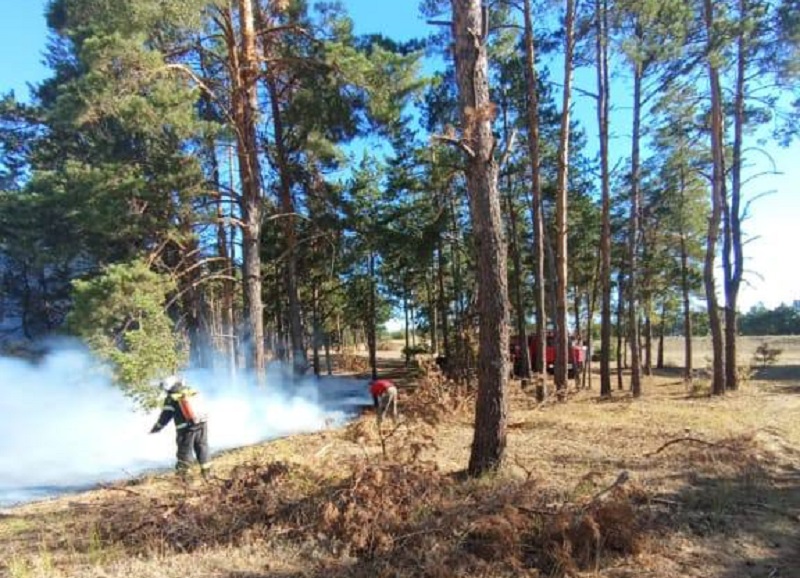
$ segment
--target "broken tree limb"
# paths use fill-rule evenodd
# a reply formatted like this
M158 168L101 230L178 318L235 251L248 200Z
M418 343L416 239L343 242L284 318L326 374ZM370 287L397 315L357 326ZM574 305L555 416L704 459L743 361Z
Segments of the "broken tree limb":
M475 158L475 153L462 139L455 137L444 135L435 135L431 136L432 140L441 142L449 144L454 146L460 149L464 152L471 158Z
M620 487L626 483L630 479L630 475L628 471L625 470L620 473L615 481L607 487L595 494L589 504L595 503L601 499L604 496L616 488Z
M656 450L645 454L644 457L650 457L659 453L671 446L680 443L695 443L712 447L720 445L718 442L709 442L698 438L688 437L684 437L671 440L665 443Z

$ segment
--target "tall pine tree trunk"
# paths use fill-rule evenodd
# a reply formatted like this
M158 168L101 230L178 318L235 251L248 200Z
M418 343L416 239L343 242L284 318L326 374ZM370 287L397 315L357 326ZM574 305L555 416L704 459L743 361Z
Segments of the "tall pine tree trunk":
M681 284L683 319L684 351L684 380L690 384L693 378L692 345L692 335L693 331L691 309L689 273L689 265L688 261L689 257L686 239L686 230L682 201L681 216L680 247L681 259ZM680 180L680 195L683 202L685 198L686 177L683 166L681 167Z
M247 336L251 354L248 365L261 377L265 368L264 337L260 246L261 236L262 204L256 123L258 107L256 85L259 66L256 53L256 41L252 0L238 0L241 41L232 47L234 62L238 62L236 78L234 116L237 125L236 130L239 173L242 191L241 204L242 215L243 259L243 270L246 310Z
M479 325L478 390L476 404L475 429L468 470L470 475L477 476L499 468L505 454L507 417L506 387L508 379L509 338L508 334L509 308L508 304L506 250L497 184L498 168L493 156L495 141L492 132L492 121L495 110L489 95L487 47L488 15L483 13L480 0L451 0L453 14L452 29L455 44L454 52L463 134L462 147L467 151L466 178L476 245Z
M436 355L439 349L439 320L437 304L435 296L435 256L432 256L430 272L430 276L426 272L425 279L428 311L430 312L430 334L431 354Z
M624 368L623 357L623 336L625 324L624 322L625 308L625 302L624 297L625 293L624 284L624 275L621 266L617 276L617 317L616 362L617 390L624 390L623 372Z
M537 375L537 390L542 398L545 392L546 370L546 325L547 319L545 303L545 269L544 226L540 166L538 92L538 82L535 58L535 45L532 18L531 0L524 0L525 59L526 99L528 131L528 143L531 166L532 191L531 216L533 226L534 299L535 319L535 341L538 345L535 349L534 359L531 360L533 369Z
M652 318L653 312L650 297L647 297L645 301L644 332L644 356L643 371L645 376L651 376L653 365L652 359L653 335Z
M235 374L236 366L234 312L234 265L228 250L226 219L229 215L225 209L226 198L222 190L222 178L217 150L217 143L213 135L209 133L205 137L203 143L203 154L210 170L209 180L214 192L216 225L216 258L213 268L216 274L220 276L219 284L220 290L219 303L217 308L218 320L214 331L216 334L215 347L225 360L231 375ZM204 119L211 119L215 116L214 104L208 91L202 91L200 95L201 113ZM201 52L200 65L203 77L209 76L207 57ZM234 187L231 182L229 194L233 195ZM229 163L231 172L233 163Z
M296 223L295 216L295 204L292 189L292 181L289 157L285 142L283 114L275 71L269 71L265 76L265 83L270 100L274 138L275 163L278 170L279 192L282 216L281 220L286 246L286 277L285 282L289 305L288 311L293 367L296 375L302 375L306 371L308 364L304 336L298 287ZM262 29L266 26L261 17L261 25ZM264 58L269 57L265 48Z
M608 11L607 0L596 0L596 41L598 100L597 106L600 146L602 213L601 217L602 223L600 254L601 252L601 268L600 277L602 286L601 309L600 393L603 398L611 395L611 327L612 323L611 300L611 247L610 202L609 139L609 95L610 91L608 69Z
M378 378L377 365L377 317L376 313L377 285L375 267L375 258L374 251L370 248L368 267L369 271L370 287L368 319L366 330L366 337L368 348L368 352L372 378L374 380Z
M704 267L704 279L709 321L712 338L713 362L712 392L715 396L725 394L725 365L723 337L717 297L714 268L716 248L723 208L725 183L723 109L719 70L714 52L715 41L713 28L714 14L712 0L703 0L704 15L709 53L707 58L711 95L711 143L713 164L712 187L712 210L708 225L706 253Z
M667 299L665 296L663 299L660 319L658 333L658 342L656 366L657 369L664 369L665 364L664 353L667 307Z
M226 224L225 198L222 191L219 163L216 152L216 146L213 138L207 137L205 144L205 154L210 167L210 180L215 192L216 208L216 260L214 268L216 273L220 276L219 323L216 329L216 346L224 358L231 373L235 373L236 365L234 341L235 335L233 317L234 283L232 278L234 267L228 251Z
M438 298L438 307L440 312L442 343L442 354L446 359L451 355L449 337L449 314L444 280L445 274L445 261L443 251L443 243L440 236L438 241L437 254L437 276Z
M737 308L738 296L743 274L743 256L740 209L742 181L743 130L745 119L745 98L748 45L748 30L746 22L749 7L748 0L737 0L740 14L737 49L736 75L734 101L734 140L732 150L731 183L731 197L729 206L725 202L725 229L723 253L724 287L726 301L725 314L725 357L727 361L726 368L726 388L732 390L738 389L739 381L737 366L737 333L738 329Z
M567 314L568 228L567 224L570 116L574 39L575 0L566 0L565 29L564 80L562 106L561 127L558 152L556 207L556 273L557 277L556 294L556 341L555 385L561 400L567 387L567 368L569 349L569 332L567 324Z
M404 363L406 368L408 368L410 363L410 353L411 349L410 332L410 310L408 296L408 290L407 283L404 281L403 288L403 301L404 323Z
M519 365L513 369L519 372L519 376L526 384L531 376L530 351L527 338L525 306L522 287L524 273L523 271L517 224L517 214L513 198L513 181L511 171L506 169L506 192L505 197L509 228L509 248L511 252L513 268L512 278L514 298L514 305L517 340L519 347ZM503 111L504 136L507 141L512 138L507 117L507 103L504 102Z
M319 377L321 372L319 351L320 347L320 343L319 296L318 284L314 282L312 292L312 362L314 375Z
M637 302L638 290L638 249L640 201L640 149L642 94L642 64L636 60L634 67L633 133L632 140L631 173L631 200L628 247L628 259L629 269L627 290L628 294L628 339L631 349L631 389L633 397L639 397L641 393L641 369L639 339L638 306ZM637 30L641 25L637 22Z

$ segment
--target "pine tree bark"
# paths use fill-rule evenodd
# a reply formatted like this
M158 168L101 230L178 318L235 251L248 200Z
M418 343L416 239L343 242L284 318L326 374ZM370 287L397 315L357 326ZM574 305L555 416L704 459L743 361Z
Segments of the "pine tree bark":
M430 332L431 354L436 355L439 349L439 320L437 303L435 295L435 277L436 271L435 256L432 255L431 260L430 277L426 271L425 279L428 310L430 313Z
M725 203L725 229L723 253L724 288L726 304L725 311L725 357L727 361L726 368L726 388L730 390L738 390L739 380L737 364L738 304L738 296L743 274L743 254L740 211L742 180L743 131L745 119L745 99L748 46L748 34L746 23L749 6L748 0L738 0L740 26L738 31L736 73L734 101L734 138L732 150L731 183L731 193L730 204Z
M438 307L440 312L442 343L442 355L447 359L451 355L449 337L449 314L446 296L444 279L445 275L445 260L443 252L443 242L439 237L437 249L437 276L438 298Z
M664 369L665 365L664 354L667 306L667 299L665 297L662 303L661 313L658 332L658 341L656 367L658 369Z
M377 363L377 317L376 312L377 284L375 276L375 259L374 252L370 249L369 261L368 265L369 271L370 286L369 303L369 318L366 329L366 337L368 348L368 352L372 378L374 380L378 378Z
M545 258L542 196L540 166L538 81L535 58L535 42L533 29L531 0L524 0L525 74L529 157L530 155L532 188L531 215L533 230L534 296L535 319L536 323L535 342L540 345L536 347L534 357L531 361L534 371L537 375L537 386L543 394L547 390L544 386L546 379L546 361L545 351L547 318L545 304Z
M275 157L278 173L280 199L282 216L281 220L286 246L286 288L289 306L288 311L293 367L296 375L304 374L308 366L298 287L297 247L295 217L295 205L292 189L292 182L288 151L286 151L283 121L283 112L280 105L280 97L274 73L270 72L264 77L270 101L274 133Z
M683 318L684 350L684 379L687 383L691 383L693 378L692 343L693 328L692 323L689 276L689 257L686 236L686 229L682 212L681 221L680 242L681 264L681 290L682 296ZM683 166L681 167L680 180L680 193L682 201L685 199L686 183L686 177ZM683 211L684 201L681 204L681 211Z
M564 80L562 103L561 127L558 152L556 207L556 341L555 385L561 399L566 391L568 374L569 334L567 323L568 247L568 228L567 224L570 117L574 38L575 0L566 0L565 30Z
M623 372L624 367L623 358L623 336L625 324L624 321L625 309L625 300L624 277L621 266L617 276L617 300L616 325L617 329L616 350L616 366L617 388L620 391L624 389Z
M523 273L517 221L518 217L512 194L513 188L513 181L511 172L506 170L506 189L505 198L509 229L509 248L511 253L513 268L512 278L514 298L514 306L517 341L519 345L519 365L514 368L520 378L526 381L530 379L531 373L530 353L526 325L526 314L522 286ZM507 115L507 103L504 103L503 111L504 137L507 141L512 138Z
M652 356L653 338L652 313L652 306L649 296L645 302L645 311L643 328L644 334L644 355L643 372L645 376L651 376L653 367Z
M627 288L628 294L628 340L630 345L631 365L631 389L633 397L641 396L641 368L639 340L638 306L637 302L638 290L638 252L640 197L640 151L642 92L642 64L637 60L634 64L633 127L631 163L631 202L628 237L628 263L629 267ZM640 24L636 22L637 36L641 38Z
M320 349L320 320L319 309L320 305L319 294L319 289L317 284L313 282L312 297L312 363L314 375L319 377L321 373L319 349Z
M487 45L488 14L483 13L480 0L451 0L453 14L452 29L454 40L454 55L463 133L462 147L467 151L466 170L467 188L476 246L479 323L478 389L476 404L475 430L468 469L469 475L476 476L498 469L502 462L506 447L508 359L509 338L508 333L509 315L505 244L497 183L498 169L494 154L495 142L491 124L495 111L489 95Z
M408 368L410 363L410 351L411 347L410 332L410 311L408 297L408 290L407 285L404 281L403 290L403 301L404 323L404 364L405 368Z
M209 179L216 203L215 211L216 221L216 261L214 267L215 272L220 275L219 322L215 330L217 334L216 347L225 360L231 375L235 374L236 364L234 317L234 295L235 287L233 279L234 265L228 250L226 223L227 214L225 208L226 198L222 190L222 178L217 151L217 144L212 134L207 134L203 144L204 154L210 170ZM201 91L200 98L204 118L212 118L214 114L212 98L207 91ZM207 57L201 52L200 62L201 70L204 78L208 77ZM233 185L229 194L233 195Z
M600 275L602 287L601 306L600 393L602 397L611 397L611 327L612 323L611 300L611 247L610 202L609 139L609 104L610 90L608 70L608 11L607 0L596 0L596 41L598 102L597 106L600 141L601 181L602 212L601 217L602 224L601 237L601 271Z
M257 74L259 69L256 52L256 42L252 0L238 0L240 28L240 43L230 37L228 45L234 75L234 119L236 123L237 156L241 190L243 275L244 281L248 346L251 353L247 365L261 377L265 368L264 337L260 246L261 236L262 202L256 124L258 107L256 89Z
M703 5L709 55L707 61L711 94L711 144L713 161L711 214L708 225L706 252L704 266L704 280L710 328L712 339L713 361L712 392L715 396L725 394L725 365L723 337L716 289L714 265L716 249L722 215L725 181L722 96L719 71L715 60L713 47L715 42L713 29L714 13L712 0L704 0Z

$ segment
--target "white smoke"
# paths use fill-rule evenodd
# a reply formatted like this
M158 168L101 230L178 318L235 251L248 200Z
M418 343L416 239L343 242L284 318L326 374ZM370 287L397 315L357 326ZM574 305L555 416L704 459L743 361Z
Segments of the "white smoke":
M97 362L83 348L60 346L35 364L13 358L0 358L0 506L58 494L97 483L135 476L151 469L173 467L175 460L175 438L173 425L152 436L148 433L159 414L138 409L97 368ZM212 452L247 445L290 434L314 431L342 422L357 406L369 403L365 380L307 377L298 383L289 379L279 367L273 365L267 373L265 386L257 386L246 374L233 377L225 371L188 370L182 374L191 386L203 392L209 411L209 444Z

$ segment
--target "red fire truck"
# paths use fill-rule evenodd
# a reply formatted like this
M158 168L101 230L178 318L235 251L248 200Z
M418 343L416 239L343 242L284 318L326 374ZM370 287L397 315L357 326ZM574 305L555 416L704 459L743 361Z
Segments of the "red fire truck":
M586 348L571 335L569 339L568 372L568 376L571 380L582 371L586 357ZM554 368L556 359L555 336L553 332L546 332L545 362L548 373L554 373ZM520 341L519 336L511 336L510 341L510 350L514 373L516 375L521 375ZM529 354L532 366L538 346L538 341L535 334L527 336Z

